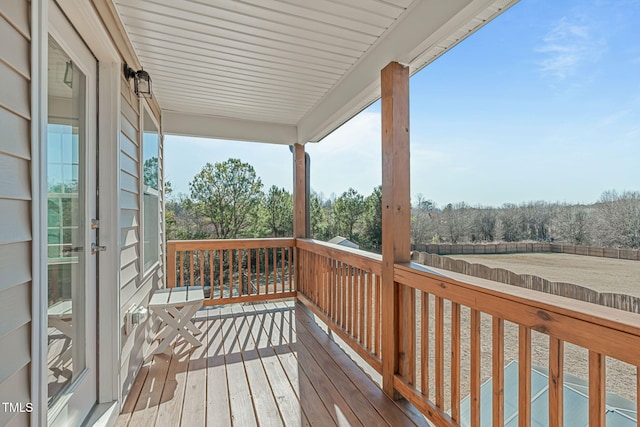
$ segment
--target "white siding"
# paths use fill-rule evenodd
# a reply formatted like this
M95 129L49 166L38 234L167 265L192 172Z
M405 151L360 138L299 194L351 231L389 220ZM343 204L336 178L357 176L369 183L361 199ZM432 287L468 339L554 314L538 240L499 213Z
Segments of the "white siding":
M31 213L31 197L30 100L30 42L29 19L30 9L28 0L1 0L0 8L0 95L0 169L0 361L0 402L31 402L30 381L31 341L31 238L32 234ZM27 425L30 421L29 414L10 413L0 410L0 425Z
M143 361L145 353L148 349L153 328L151 322L138 326L128 334L125 334L124 322L127 310L133 305L146 306L151 292L160 286L163 268L162 264L141 281L140 265L141 249L140 180L140 116L139 101L132 91L128 82L123 79L121 97L120 163L120 227L121 239L120 258L121 262L120 281L121 361L121 391L125 398Z

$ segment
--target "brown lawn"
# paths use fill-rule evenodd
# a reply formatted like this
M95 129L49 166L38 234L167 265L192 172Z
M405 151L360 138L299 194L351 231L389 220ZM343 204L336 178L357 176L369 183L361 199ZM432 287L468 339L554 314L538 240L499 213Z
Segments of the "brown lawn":
M609 292L622 293L640 297L640 261L635 261L577 255L550 253L522 253L520 254L508 254L450 255L451 258L464 260L468 262L482 264L492 268L503 268L518 274L529 274L536 275L551 281L566 282L588 287L599 292Z

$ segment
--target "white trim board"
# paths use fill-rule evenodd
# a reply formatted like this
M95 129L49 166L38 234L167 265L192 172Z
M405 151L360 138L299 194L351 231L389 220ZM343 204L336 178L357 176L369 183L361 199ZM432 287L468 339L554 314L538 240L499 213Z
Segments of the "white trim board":
M47 277L47 231L46 216L47 202L43 192L47 187L46 164L47 160L44 142L46 138L46 126L41 125L47 121L47 94L48 34L48 0L31 0L31 150L32 222L32 281L34 292L32 292L32 308L31 397L34 410L31 415L31 427L46 425L47 416L47 388L42 386L47 380L47 365L41 361L47 361L47 338L44 332L47 316L47 286L39 286Z
M211 116L163 110L162 115L162 122L164 134L231 140L291 145L297 142L297 130L295 125L280 124Z

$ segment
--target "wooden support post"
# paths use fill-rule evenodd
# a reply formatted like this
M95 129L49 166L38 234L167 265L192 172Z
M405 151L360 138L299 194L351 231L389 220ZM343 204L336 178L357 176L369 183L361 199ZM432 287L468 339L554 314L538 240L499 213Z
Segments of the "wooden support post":
M382 113L382 303L382 343L383 389L390 397L396 397L393 385L395 373L411 375L410 364L413 360L413 354L409 354L416 346L409 341L415 340L415 335L404 328L402 338L399 334L401 316L409 316L415 314L415 300L409 290L396 291L394 279L394 263L410 262L410 233L409 114L409 69L393 61L381 71Z
M306 179L307 173L306 169L305 150L304 145L300 144L295 144L294 149L295 168L294 171L294 237L299 238L308 238L308 232L306 223L307 211L307 196L308 192L306 186L307 184Z

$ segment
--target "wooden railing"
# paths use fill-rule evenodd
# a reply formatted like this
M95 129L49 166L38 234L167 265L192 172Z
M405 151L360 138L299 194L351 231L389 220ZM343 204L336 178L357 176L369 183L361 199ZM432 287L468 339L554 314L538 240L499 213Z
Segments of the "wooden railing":
M208 289L207 305L253 301L296 296L377 371L383 373L383 358L395 353L397 363L392 377L394 390L409 401L436 425L460 425L465 413L471 426L504 425L505 411L513 411L505 403L505 389L512 396L517 395L518 426L532 426L532 368L539 365L548 376L548 426L562 426L564 418L575 414L564 414L564 373L584 378L589 399L586 407L590 426L604 426L608 386L640 407L638 368L640 364L640 315L610 308L410 263L393 265L396 301L384 301L381 290L382 260L378 255L306 239L260 239L244 240L168 242L167 286L202 286ZM398 336L383 340L383 334L392 329L382 328L381 306L394 303ZM518 361L516 385L504 376L506 364L511 360ZM481 385L491 378L491 399L481 405ZM408 308L401 296L409 288L414 295ZM616 381L607 383L607 375ZM387 349L385 343L394 343Z
M380 373L382 368L381 361L381 256L366 252L317 241L297 239L297 246L301 272L298 287L299 292L298 297L336 333L342 338L365 360Z
M515 289L507 285L454 273L433 271L414 264L396 265L395 286L407 286L417 291L420 310L408 339L418 343L409 358L420 378L396 375L393 386L435 423L460 424L462 388L468 389L470 396L470 420L472 426L480 426L480 383L487 377L492 377L491 419L494 425L503 425L505 408L505 344L512 348L509 355L518 361L518 403L519 425L530 425L531 406L532 356L535 350L537 360L545 360L549 375L548 426L563 425L563 379L565 371L576 367L565 365L567 343L571 343L571 360L583 359L588 378L589 412L590 425L604 425L606 397L605 360L613 357L612 364L630 364L618 372L634 385L636 400L638 395L637 368L640 363L640 316L588 303L523 289ZM512 334L505 334L506 325L513 330ZM488 361L489 375L482 359ZM431 371L436 378L428 378Z
M204 288L206 298L205 305L213 305L284 298L296 296L294 272L295 248L295 240L290 238L277 239L167 241L167 287L186 286L200 286Z

